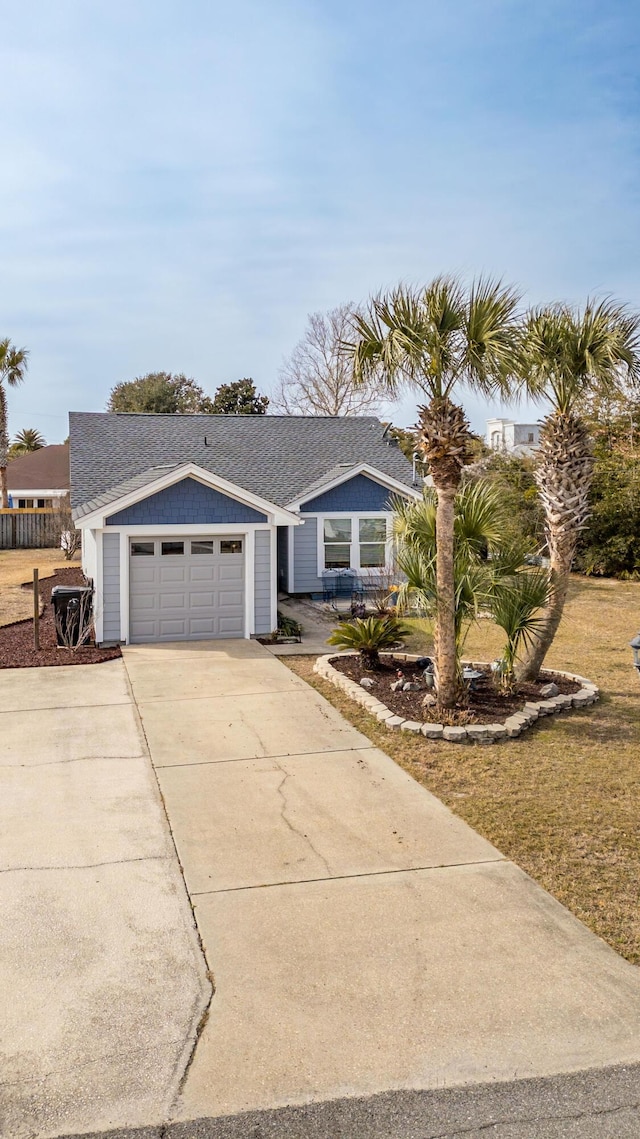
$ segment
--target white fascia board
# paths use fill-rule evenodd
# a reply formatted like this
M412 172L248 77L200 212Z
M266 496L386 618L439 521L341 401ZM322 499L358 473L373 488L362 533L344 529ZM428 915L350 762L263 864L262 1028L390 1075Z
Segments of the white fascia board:
M188 463L173 469L165 474L78 519L76 523L78 529L104 527L106 518L154 495L190 476L195 480L267 515L267 521L276 525L300 525L300 519L287 508L283 508L239 487L239 486L192 463Z
M59 498L69 494L69 488L40 489L34 490L32 489L24 490L8 488L8 494L13 497L26 497L30 498L39 497L55 497Z
M316 498L362 474L383 486L404 496L411 496L418 499L422 496L420 491L365 463L354 466L302 497L287 504L287 509L291 511L301 510L305 502L311 501Z
M104 533L110 533L123 534L129 537L139 537L152 536L161 537L174 536L179 537L210 536L242 534L269 527L267 522L258 523L210 523L188 524L172 524L154 525L146 524L116 525L104 527Z

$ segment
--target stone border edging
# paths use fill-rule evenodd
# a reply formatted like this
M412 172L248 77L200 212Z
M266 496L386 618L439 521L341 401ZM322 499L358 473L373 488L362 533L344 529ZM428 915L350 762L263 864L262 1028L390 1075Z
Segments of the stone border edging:
M584 708L599 700L599 688L588 679L565 671L554 669L557 674L582 685L577 693L558 696L536 702L527 702L522 710L512 714L502 723L469 725L460 727L406 720L392 711L357 682L335 669L331 663L337 654L329 654L318 657L313 670L319 675L341 689L357 703L361 705L389 729L423 734L428 739L459 743L492 743L502 739L517 737L541 717L560 713L573 707ZM407 662L419 660L421 654L393 653L394 659ZM487 668L488 664L480 662L465 662L476 668ZM356 653L346 653L340 655L359 655Z

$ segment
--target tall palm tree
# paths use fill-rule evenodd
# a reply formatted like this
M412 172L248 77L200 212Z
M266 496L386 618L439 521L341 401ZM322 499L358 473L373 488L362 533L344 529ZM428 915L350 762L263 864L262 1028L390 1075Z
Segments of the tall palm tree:
M609 299L598 302L588 301L583 310L560 304L536 309L529 314L526 324L522 362L522 388L531 398L549 402L552 406L542 422L536 468L536 480L545 515L545 527L550 559L552 589L537 636L532 640L519 674L522 680L536 679L557 631L563 613L578 537L590 514L589 498L593 466L591 443L581 412L586 400L595 394L611 395L625 382L636 383L640 378L640 315Z
M8 337L0 341L0 489L2 508L6 509L8 505L8 496L6 476L7 458L9 445L7 399L6 388L16 386L24 380L27 367L28 352L25 348L17 349L11 343Z
M424 288L416 289L401 285L389 293L372 298L365 312L353 316L354 342L342 345L351 358L355 384L381 380L392 395L405 386L422 391L429 402L420 408L420 447L427 461L437 493L436 527L437 533L437 597L435 627L436 691L442 707L454 707L459 689L456 662L456 616L454 570L454 501L464 467L469 461L470 428L462 408L451 398L463 387L488 395L507 391L517 355L518 340L517 291L484 277L465 287L459 279L440 276Z
M34 428L26 428L18 432L13 440L9 449L9 457L15 457L33 452L46 446L46 441L40 432Z

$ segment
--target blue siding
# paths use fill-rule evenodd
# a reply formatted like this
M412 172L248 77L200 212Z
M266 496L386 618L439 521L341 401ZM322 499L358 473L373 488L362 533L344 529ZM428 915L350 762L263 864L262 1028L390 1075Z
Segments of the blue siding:
M301 509L304 513L311 512L346 511L356 512L369 511L385 511L390 509L390 501L393 495L388 489L364 475L360 474L309 501L304 503Z
M118 642L121 638L120 605L120 537L119 533L105 534L103 536L103 565L102 588L103 628L103 642L113 641Z
M254 572L255 592L254 596L255 634L265 634L272 631L271 608L271 545L272 535L270 531L256 530L255 535L255 555Z
M225 523L256 523L268 521L265 515L191 478L187 478L107 518L106 525L167 525Z
M323 588L322 579L318 577L317 570L318 561L317 530L318 520L314 517L305 518L304 524L293 528L294 554L294 581L289 583L289 590L293 593L314 593L321 592Z

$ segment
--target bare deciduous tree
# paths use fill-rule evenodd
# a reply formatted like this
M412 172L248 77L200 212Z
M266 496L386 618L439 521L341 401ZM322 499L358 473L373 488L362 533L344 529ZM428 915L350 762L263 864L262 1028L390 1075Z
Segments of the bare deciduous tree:
M64 554L65 560L70 561L81 548L82 531L76 528L72 516L71 506L67 496L62 496L50 517L51 526L53 534Z
M352 317L356 309L350 304L343 304L325 314L318 312L309 316L305 334L280 369L278 386L272 401L272 409L288 415L343 416L378 413L384 386L373 379L363 386L354 386L351 363L339 347L353 336Z

